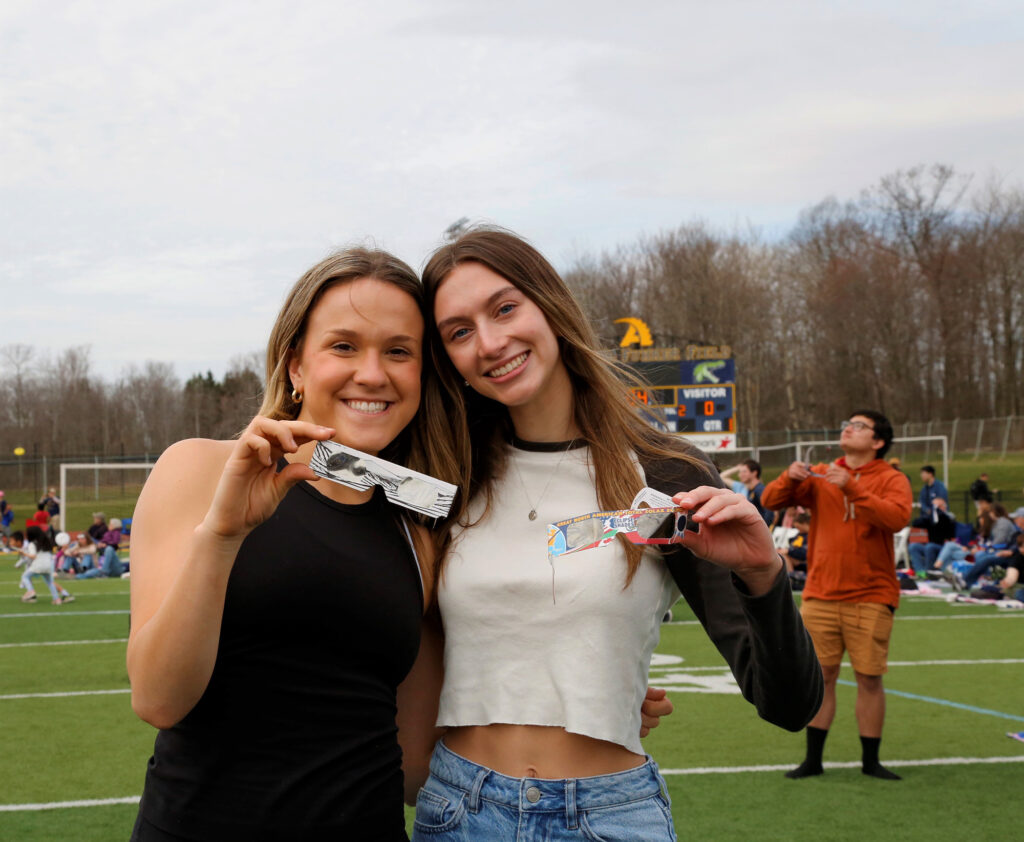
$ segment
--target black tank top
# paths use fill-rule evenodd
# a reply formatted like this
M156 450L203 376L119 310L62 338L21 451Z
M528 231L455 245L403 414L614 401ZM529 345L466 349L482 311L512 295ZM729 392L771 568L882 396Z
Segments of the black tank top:
M198 703L180 723L158 734L147 772L140 813L153 826L188 840L405 840L401 756L396 737L396 687L408 673L417 654L422 606L421 580L405 534L379 487L365 505L342 505L323 496L307 483L300 483L288 493L273 516L244 540L229 579L217 658L209 685Z

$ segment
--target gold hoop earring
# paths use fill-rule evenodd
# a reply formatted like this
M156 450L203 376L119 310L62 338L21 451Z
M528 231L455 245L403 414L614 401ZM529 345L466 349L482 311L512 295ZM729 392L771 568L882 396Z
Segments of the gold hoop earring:
M297 404L301 404L303 399L303 394L293 387L291 391L291 398L293 402Z

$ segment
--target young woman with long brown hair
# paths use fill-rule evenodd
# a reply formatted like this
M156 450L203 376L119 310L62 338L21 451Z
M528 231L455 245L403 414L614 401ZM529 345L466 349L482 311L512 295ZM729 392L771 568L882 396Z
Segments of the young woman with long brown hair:
M665 783L639 744L639 710L663 612L682 592L763 717L796 731L814 715L821 698L821 671L791 599L786 574L762 517L745 498L721 488L717 473L699 451L652 428L639 414L619 371L602 355L584 315L556 271L531 245L503 229L474 229L436 251L424 269L432 360L441 378L446 411L435 419L454 434L454 445L435 471L462 487L461 506L441 529L437 594L445 631L445 673L437 725L449 728L431 759L431 776L418 798L414 840L674 839ZM621 543L548 561L547 523L591 511L625 508L644 485L668 492L701 528L665 554Z

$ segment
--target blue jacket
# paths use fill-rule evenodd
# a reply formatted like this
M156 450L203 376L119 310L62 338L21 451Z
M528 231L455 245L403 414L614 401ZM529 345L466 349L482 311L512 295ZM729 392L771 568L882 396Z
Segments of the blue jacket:
M949 500L947 490L944 484L940 481L936 479L931 486L925 484L922 488L919 497L921 516L931 516L933 507L932 502L935 498L940 497L946 501L948 509Z

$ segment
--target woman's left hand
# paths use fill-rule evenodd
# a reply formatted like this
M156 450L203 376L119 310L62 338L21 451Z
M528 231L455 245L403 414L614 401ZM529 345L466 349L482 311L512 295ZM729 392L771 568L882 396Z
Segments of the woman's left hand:
M730 570L742 579L753 595L759 595L769 590L783 564L776 550L769 530L756 507L744 496L724 489L710 486L702 486L674 495L673 500L701 530L697 534L686 529L680 542L697 556Z

